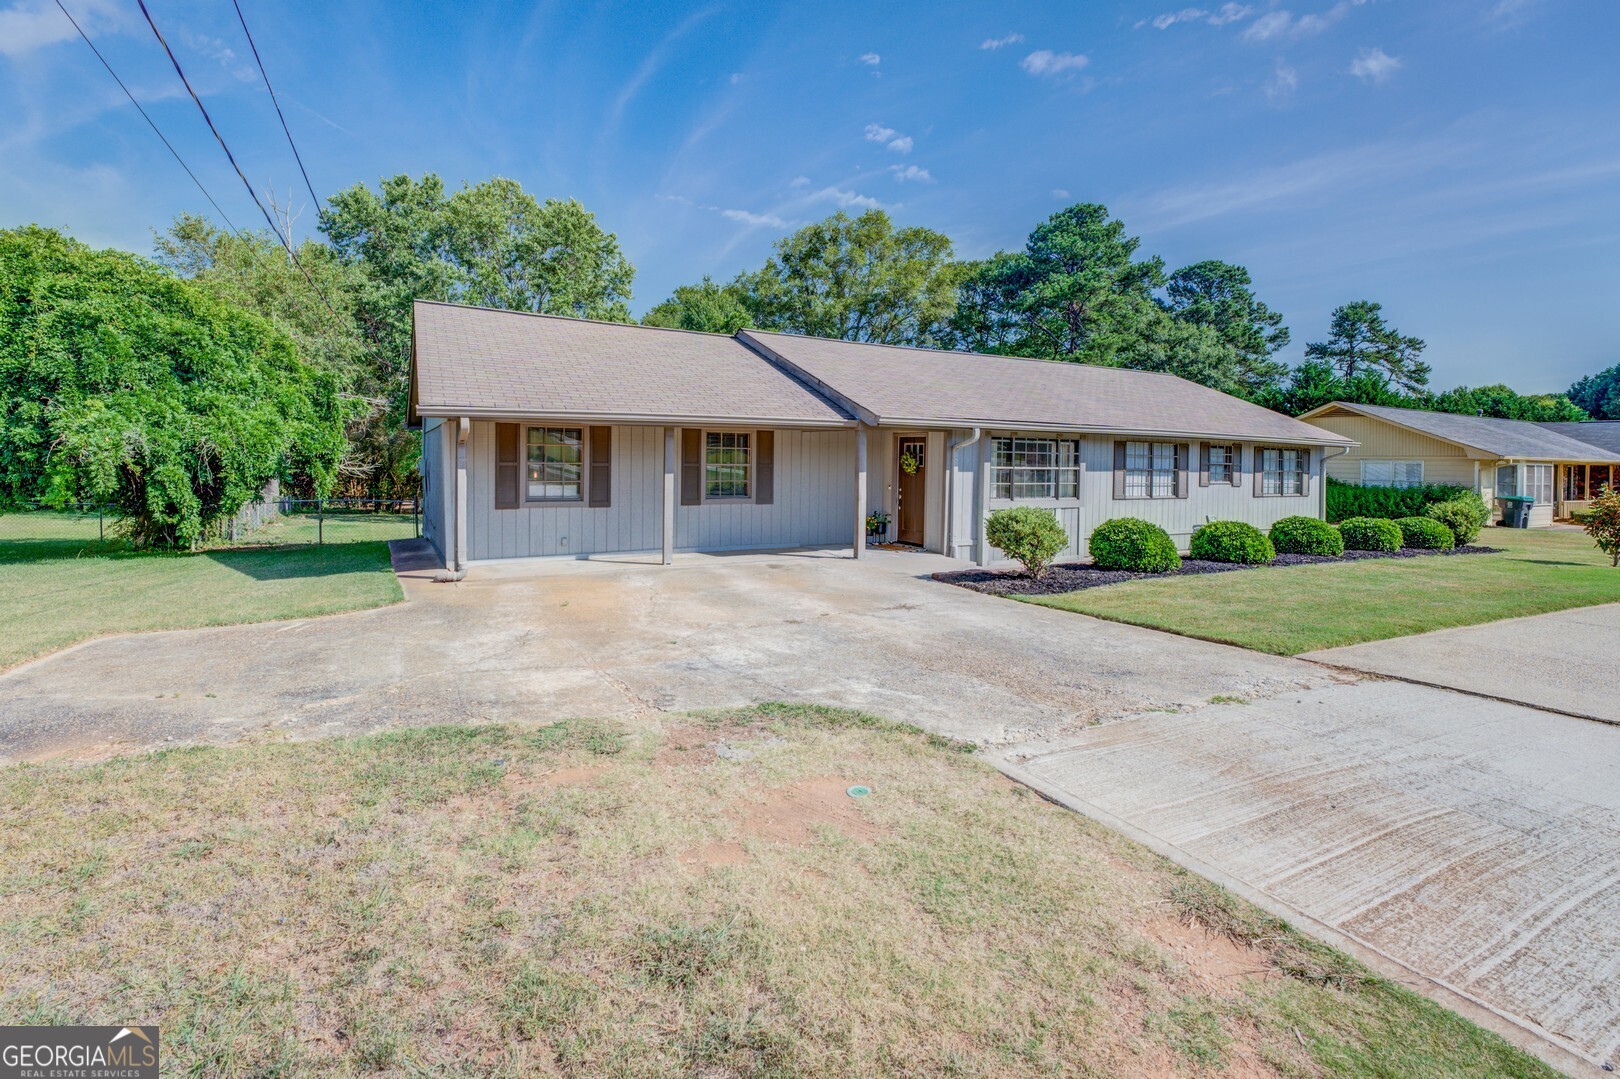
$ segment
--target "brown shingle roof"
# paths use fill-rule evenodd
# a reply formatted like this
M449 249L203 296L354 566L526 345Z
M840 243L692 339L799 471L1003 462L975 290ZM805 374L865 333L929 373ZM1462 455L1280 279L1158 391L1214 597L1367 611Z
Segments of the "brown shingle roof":
M797 425L844 425L850 420L839 408L732 337L417 301L414 307L413 415L507 415L708 420L723 422L774 422Z
M1570 437L1564 432L1567 427L1581 425L1541 424L1527 421L1343 402L1333 402L1305 415L1326 417L1337 409L1379 419L1504 458L1522 458L1558 461L1611 461L1620 459L1614 451Z
M1086 430L1345 445L1353 440L1172 375L1071 363L866 344L749 330L740 333L830 392L880 422Z

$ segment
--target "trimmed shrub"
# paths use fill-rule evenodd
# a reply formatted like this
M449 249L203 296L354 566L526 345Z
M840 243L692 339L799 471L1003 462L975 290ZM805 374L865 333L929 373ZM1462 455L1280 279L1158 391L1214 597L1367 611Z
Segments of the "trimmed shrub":
M1490 512L1483 499L1477 492L1469 491L1463 496L1429 505L1423 515L1433 519L1451 529L1457 544L1464 545L1471 543L1478 537L1480 531L1489 518Z
M1337 557L1343 554L1345 543L1340 531L1332 525L1313 517L1292 516L1276 521L1270 530L1269 538L1276 552L1282 554L1319 555Z
M1099 525L1090 536L1089 549L1096 568L1149 573L1160 573L1178 569L1182 562L1169 535L1159 526L1138 518L1116 518Z
M1402 533L1400 527L1392 520L1362 517L1348 519L1338 525L1346 549L1390 552L1398 550L1402 545Z
M1330 477L1327 481L1326 496L1327 521L1335 522L1358 517L1392 519L1423 515L1429 504L1457 499L1474 493L1467 487L1433 484L1402 488L1348 484Z
M1274 558L1276 553L1270 540L1256 526L1240 521L1218 521L1205 524L1195 531L1190 542L1190 558L1210 561L1247 564L1267 564Z
M1395 521L1402 534L1402 546L1415 549L1449 549L1455 546L1455 539L1452 531L1438 520L1425 516L1402 518Z
M1038 579L1043 576L1056 556L1068 546L1068 536L1052 512L1029 506L996 509L986 520L986 537L991 544L1022 564L1030 578Z

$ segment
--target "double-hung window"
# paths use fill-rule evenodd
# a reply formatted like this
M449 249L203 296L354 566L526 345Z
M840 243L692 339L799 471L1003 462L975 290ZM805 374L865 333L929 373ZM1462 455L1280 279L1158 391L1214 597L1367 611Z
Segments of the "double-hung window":
M1362 460L1361 465L1361 483L1365 486L1376 486L1404 488L1423 486L1424 481L1424 465L1422 460Z
M1177 493L1177 443L1126 441L1125 446L1125 466L1124 497L1129 498L1175 498Z
M1014 501L1066 499L1079 498L1080 457L1078 441L1061 439L1007 437L992 439L992 498Z
M1550 464L1525 464L1525 489L1523 493L1532 497L1536 506L1551 506L1554 501L1554 467Z
M704 456L704 498L709 501L724 500L748 500L751 496L751 450L749 433L710 431L705 433Z
M1232 484L1236 465L1236 447L1231 444L1209 444L1208 449L1208 483L1213 484Z
M1261 496L1279 496L1304 495L1306 485L1306 451L1296 448L1270 448L1261 450Z
M527 478L527 499L533 502L578 501L582 500L582 470L584 435L583 428L530 427L527 432L526 458Z

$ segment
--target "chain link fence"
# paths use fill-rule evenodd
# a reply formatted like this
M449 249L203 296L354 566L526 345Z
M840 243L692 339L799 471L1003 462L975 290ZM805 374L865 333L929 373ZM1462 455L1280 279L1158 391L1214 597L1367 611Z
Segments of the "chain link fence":
M206 549L366 543L415 538L421 535L420 502L413 500L279 498L271 501L252 503L230 519L216 524L200 545ZM0 563L112 553L128 548L120 518L112 508L90 504L71 504L59 507L23 506L0 510Z

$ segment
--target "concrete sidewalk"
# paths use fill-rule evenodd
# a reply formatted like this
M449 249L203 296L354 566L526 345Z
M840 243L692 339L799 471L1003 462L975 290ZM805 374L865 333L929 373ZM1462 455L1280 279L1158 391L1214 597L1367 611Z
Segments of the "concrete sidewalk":
M1307 653L1303 658L1371 673L1486 695L1578 716L1620 724L1620 693L1615 692L1620 666L1620 602Z

